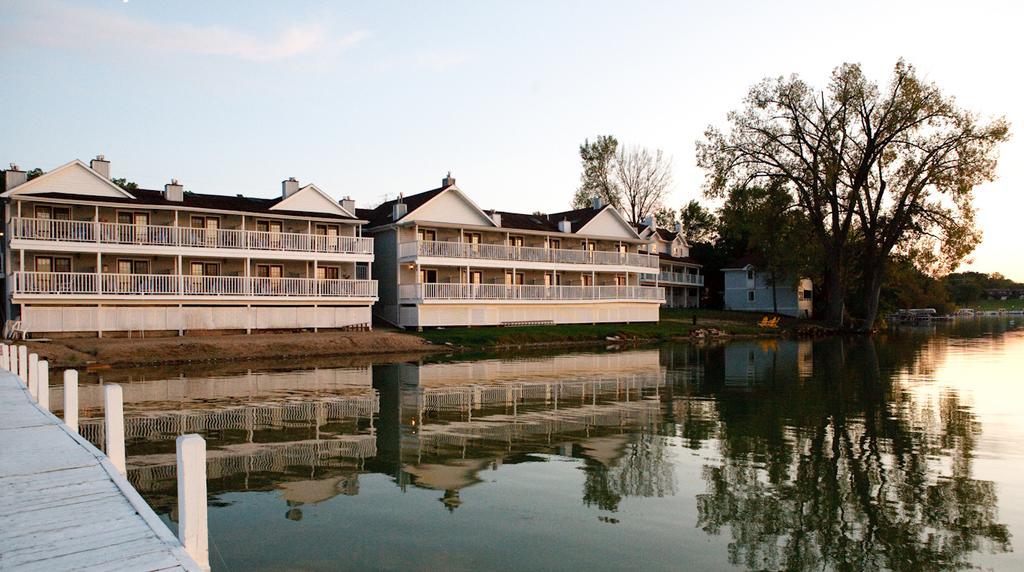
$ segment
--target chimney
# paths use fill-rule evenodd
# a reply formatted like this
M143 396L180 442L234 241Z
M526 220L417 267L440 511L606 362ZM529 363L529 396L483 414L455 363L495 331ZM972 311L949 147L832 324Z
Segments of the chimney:
M604 206L604 202L601 196L594 196L591 200L592 209L596 210L600 210Z
M566 233L572 233L571 229L572 225L571 221L567 220L563 220L558 223L558 228L559 232Z
M354 216L355 214L355 200L349 196L345 196L340 202L340 206Z
M643 222L644 226L654 229L656 229L657 225L656 220L653 214L648 214L645 218Z
M403 197L400 195L396 202L393 204L392 211L392 221L398 221L407 214L407 205L402 201Z
M27 182L27 173L19 169L18 165L11 163L8 170L4 171L4 190L7 191L11 190L16 187Z
M681 234L682 230L682 223L678 221L675 224L675 231L677 234Z
M290 177L282 182L282 198L286 198L297 192L299 188L299 184L298 180L293 177Z
M100 154L96 156L96 158L90 161L90 168L102 176L106 179L110 180L110 162L106 160L104 155Z
M170 183L164 185L164 199L168 201L181 202L183 201L183 188L177 179L172 178Z
M502 214L494 210L487 212L494 223L498 227L502 227Z
M442 180L441 186L444 188L455 185L456 181L454 177L452 177L450 170Z

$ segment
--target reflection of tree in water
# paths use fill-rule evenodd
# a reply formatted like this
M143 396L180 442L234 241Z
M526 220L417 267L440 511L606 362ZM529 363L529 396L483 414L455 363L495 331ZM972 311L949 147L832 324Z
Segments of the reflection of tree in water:
M719 399L722 462L703 471L708 491L698 496L698 525L708 533L719 534L724 526L730 528L729 562L755 569L940 569L968 567L969 553L980 550L1005 551L1010 549L1008 529L997 521L994 484L971 478L971 456L980 427L953 391L943 393L936 407L924 412L909 394L894 389L889 372L904 371L919 354L914 348L888 347L880 353L872 339L854 341L828 340L815 347L815 378L800 381L794 372L773 371L763 392L722 394Z
M603 510L615 511L623 497L661 497L675 495L676 487L673 461L668 458L668 445L664 436L647 430L638 430L625 445L623 454L612 461L603 462L588 458L583 467L585 475L583 501L588 506L594 505Z

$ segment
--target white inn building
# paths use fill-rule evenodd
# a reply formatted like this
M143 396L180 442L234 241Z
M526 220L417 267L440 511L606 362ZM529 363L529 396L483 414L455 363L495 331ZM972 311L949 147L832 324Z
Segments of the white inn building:
M699 307L704 284L704 277L701 271L703 266L690 256L690 246L682 233L681 223L676 223L674 230L660 228L651 216L639 227L638 234L649 241L648 252L658 257L658 272L642 275L641 283L647 285L657 285L663 287L666 292L665 306L680 308Z
M374 240L360 236L363 223L350 199L337 201L312 184L302 186L293 178L283 182L280 196L272 199L192 193L173 180L161 190L123 189L110 180L110 163L100 156L87 165L77 159L30 180L16 165L3 173L5 317L29 335L162 332L179 334L202 330L259 330L370 327L372 305L377 299L377 283L370 279Z
M642 284L641 275L658 272L659 258L646 253L648 242L611 206L596 204L589 208L545 215L482 210L458 188L449 174L439 188L385 202L374 209L357 211L359 218L368 220L366 233L374 237L375 258L374 275L381 287L375 311L383 320L402 327L466 326L657 321L665 295L663 287Z

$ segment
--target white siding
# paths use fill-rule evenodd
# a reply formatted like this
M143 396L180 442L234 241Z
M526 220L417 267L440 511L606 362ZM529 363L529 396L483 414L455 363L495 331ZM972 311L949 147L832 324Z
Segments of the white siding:
M441 193L413 212L403 222L410 220L437 222L442 222L450 224L481 225L492 226L492 221L477 209L457 192L450 191Z
M52 172L47 178L26 183L29 187L15 189L16 194L52 193L62 193L94 197L124 197L124 195L78 163L74 163L58 172Z
M336 203L326 197L311 186L308 186L301 189L286 199L273 206L270 210L302 211L340 215L344 214L343 209Z
M405 327L472 326L499 325L506 322L537 321L551 321L557 324L594 323L657 322L659 318L659 303L636 303L624 302L620 303L581 304L464 304L422 304L416 307L401 308L401 325Z
M578 231L578 234L611 237L627 239L636 239L635 234L627 223L626 223L609 209L605 209L591 220Z

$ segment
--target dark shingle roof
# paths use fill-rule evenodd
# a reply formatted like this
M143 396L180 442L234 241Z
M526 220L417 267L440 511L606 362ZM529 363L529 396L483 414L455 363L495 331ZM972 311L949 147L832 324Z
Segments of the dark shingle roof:
M692 256L680 257L673 256L665 253L659 253L658 256L660 259L674 262L691 264L698 265L702 265L699 261Z
M273 211L269 209L282 201L280 197L271 199L184 192L182 202L165 200L162 191L146 189L134 189L129 192L136 198L120 197L85 197L73 194L52 192L35 194L31 196L72 200L86 200L108 203L131 205L178 206L197 208L260 213L336 219L345 220L356 220L351 217L339 214L299 211L277 210Z
M761 263L761 257L753 253L748 253L731 261L724 266L722 270L731 269L742 269L748 265L757 266Z
M378 226L391 223L396 221L391 220L393 205L399 202L399 200L407 205L407 214L418 208L436 196L449 187L440 187L434 189L392 200L384 202L372 209L357 209L357 215L369 221L369 227Z

